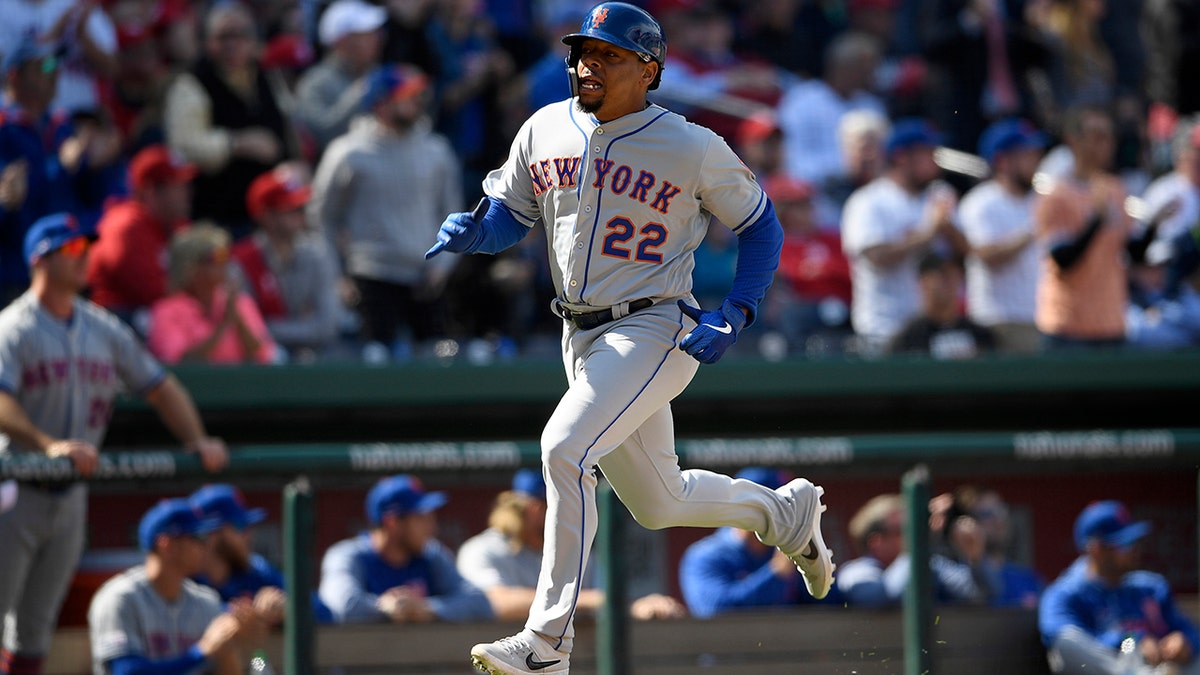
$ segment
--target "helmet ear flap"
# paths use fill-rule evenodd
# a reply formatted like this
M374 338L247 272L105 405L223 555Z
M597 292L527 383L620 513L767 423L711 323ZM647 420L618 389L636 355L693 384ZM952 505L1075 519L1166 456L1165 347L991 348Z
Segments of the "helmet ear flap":
M579 96L579 82L577 70L578 63L581 57L581 53L578 44L572 44L570 48L568 55L565 60L569 80L571 97L573 98Z

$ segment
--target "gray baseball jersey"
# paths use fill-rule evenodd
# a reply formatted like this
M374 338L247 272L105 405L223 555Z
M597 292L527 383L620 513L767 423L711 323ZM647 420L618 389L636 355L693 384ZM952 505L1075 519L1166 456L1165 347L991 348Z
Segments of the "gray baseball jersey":
M102 442L111 414L113 399L124 389L140 395L151 389L163 379L166 371L149 353L131 330L112 314L81 298L76 298L72 320L65 322L51 315L31 293L26 293L0 312L0 389L14 396L36 426L52 436L84 440L98 447ZM32 451L16 444L4 434L0 434L0 453Z
M596 531L595 468L598 464L620 498L640 523L653 529L672 526L735 527L759 532L764 542L773 546L807 527L786 497L756 484L704 470L680 470L669 403L687 387L700 364L677 345L695 324L675 305L679 298L691 302L693 256L713 216L738 233L769 214L769 202L752 174L718 135L654 104L602 124L568 100L541 108L519 130L505 165L490 174L483 185L488 196L503 203L526 226L544 225L558 300L574 311L605 309L648 297L658 302L635 313L613 312L621 318L588 330L565 321L562 357L570 386L546 425L541 439L547 485L547 535L535 597L526 627L550 638L556 648L569 653L573 642L573 617Z
M122 656L142 656L154 661L181 656L201 638L210 623L223 611L217 591L189 580L184 580L182 595L175 601L169 603L160 596L149 581L144 566L138 565L125 571L103 584L93 597L88 612L88 619L94 675L107 675L106 663Z
M85 440L98 447L106 432L114 398L123 388L139 393L152 389L166 373L141 345L136 336L112 314L83 299L76 298L72 318L66 322L49 314L32 293L25 293L0 312L0 390L14 396L35 426L56 438ZM9 615L4 637L5 647L21 655L44 655L48 649L59 610L83 547L86 521L87 486L50 489L20 484L15 508L0 515L0 537L12 543L0 557L0 616ZM0 454L35 451L15 444L6 434L0 434Z
M767 199L751 173L719 135L657 105L604 124L577 109L572 99L547 106L529 118L515 137L507 163L490 174L484 184L486 194L503 202L528 227L541 221L546 228L553 279L560 299L584 311L648 297L661 299L686 296L690 291L694 251L703 239L712 215L736 231L757 219L766 209Z

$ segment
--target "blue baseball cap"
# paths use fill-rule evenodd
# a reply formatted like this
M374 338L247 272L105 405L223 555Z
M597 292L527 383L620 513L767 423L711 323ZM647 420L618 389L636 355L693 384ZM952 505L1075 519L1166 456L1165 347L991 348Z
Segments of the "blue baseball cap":
M1095 538L1108 545L1116 547L1128 546L1141 539L1149 533L1151 526L1148 521L1134 521L1129 511L1123 503L1113 500L1093 502L1082 511L1075 522L1074 533L1076 545L1080 551L1084 550L1089 540Z
M446 504L448 499L444 492L427 492L419 479L411 475L403 474L380 479L370 490L366 499L366 511L371 524L377 526L381 524L383 516L388 514L403 515L415 513L429 513Z
M414 96L425 90L428 85L428 78L414 67L404 64L381 65L369 73L366 80L366 89L360 102L361 109L370 110L387 98L400 99Z
M791 476L785 471L773 468L772 467L747 467L742 470L734 477L748 480L773 490L778 488L787 483L791 480Z
M1048 138L1029 121L1021 119L1007 119L995 122L985 129L979 140L979 154L989 163L993 162L997 154L1018 149L1044 149L1048 143Z
M213 484L202 487L190 495L189 500L194 507L200 510L204 517L218 519L222 525L231 525L240 531L249 526L266 520L266 511L260 508L247 509L242 493L230 484Z
M220 521L214 518L207 518L185 498L173 498L160 501L147 512L140 521L138 529L138 543L144 551L151 551L158 536L163 535L172 537L205 535L214 531L220 527Z
M927 147L935 147L943 143L942 136L929 121L921 118L903 118L895 122L885 145L885 154L889 157L896 152L922 146Z
M542 472L527 468L521 468L513 476L511 490L523 493L535 498L546 501L546 485Z
M24 244L24 254L28 265L32 267L37 260L78 238L96 239L95 233L84 230L73 215L64 212L45 216L34 222L25 235Z
M34 35L26 33L22 35L12 49L5 52L3 56L2 69L5 74L30 61L40 60L54 55L54 49L52 44L42 42Z

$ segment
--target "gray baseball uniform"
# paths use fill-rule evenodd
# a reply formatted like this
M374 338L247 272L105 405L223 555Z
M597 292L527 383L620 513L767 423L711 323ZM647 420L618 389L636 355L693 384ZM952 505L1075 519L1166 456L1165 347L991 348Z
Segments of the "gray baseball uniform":
M564 364L570 386L542 433L542 454L547 485L547 534L537 592L526 627L557 640L556 649L570 652L577 595L596 531L595 468L598 464L636 520L652 529L675 526L736 527L757 532L768 545L783 544L807 525L784 496L751 482L703 470L681 471L675 451L670 401L684 390L698 369L698 360L676 347L696 324L675 305L679 299L695 304L690 292L694 252L714 215L740 235L756 226L770 238L781 230L768 200L748 169L718 135L656 105L603 123L568 100L545 107L533 115L518 132L506 164L488 176L484 191L524 225L544 224L560 311L611 310L615 320L586 330L566 321L563 342ZM752 316L767 283L740 296L737 282L729 297ZM740 261L739 268L761 264L766 280L778 261L778 246L759 261ZM630 304L648 297L654 305L631 313Z
M54 317L28 292L0 312L0 390L14 397L37 428L59 438L84 440L98 447L106 432L114 399L124 388L140 394L151 389L166 377L163 368L148 354L134 334L112 314L83 299L75 299L73 316L68 323ZM13 654L45 655L59 611L84 543L87 491L83 483L51 485L20 483L15 507L0 515L0 541L6 542L4 554L0 556L0 614L7 617L3 646ZM0 454L34 452L0 433Z
M151 660L163 660L180 656L201 639L209 624L222 612L220 598L215 590L189 580L184 581L180 597L171 603L164 600L152 586L143 565L138 565L107 581L96 593L89 608L88 619L94 675L108 675L107 662L125 656L141 656Z

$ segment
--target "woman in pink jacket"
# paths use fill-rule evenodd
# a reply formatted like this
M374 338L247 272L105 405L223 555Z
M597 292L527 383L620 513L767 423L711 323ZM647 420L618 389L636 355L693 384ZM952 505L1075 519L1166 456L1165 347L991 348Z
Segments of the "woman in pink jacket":
M150 350L165 363L202 362L215 364L272 363L275 357L276 347L252 298L232 285L227 270L230 240L227 232L210 224L198 224L174 235L170 247L169 275L172 292L152 306L147 342Z

